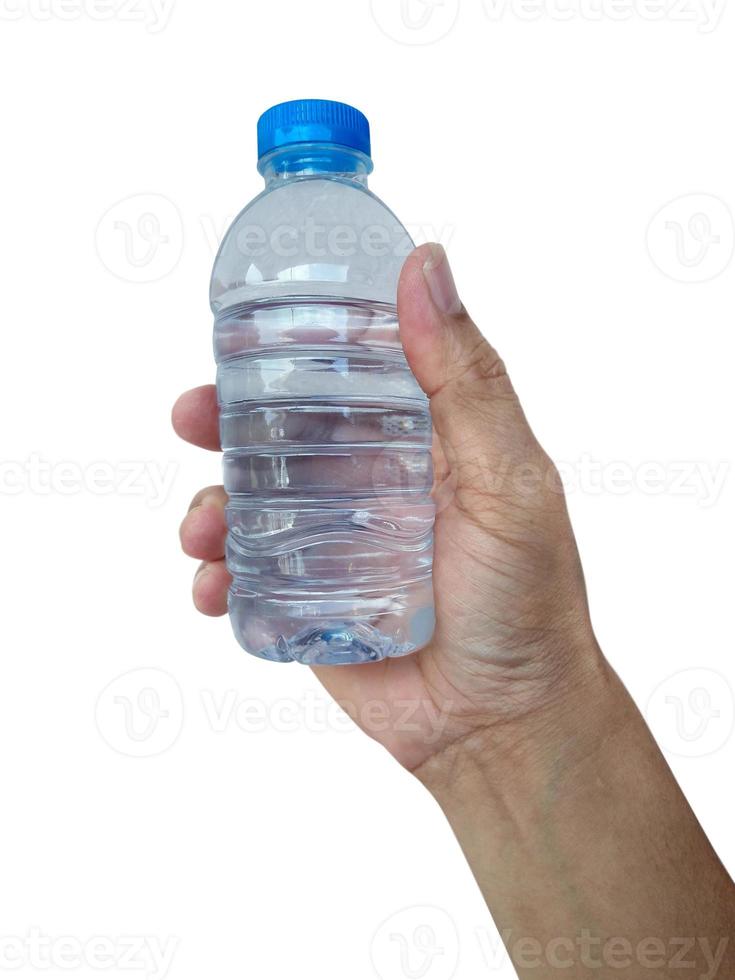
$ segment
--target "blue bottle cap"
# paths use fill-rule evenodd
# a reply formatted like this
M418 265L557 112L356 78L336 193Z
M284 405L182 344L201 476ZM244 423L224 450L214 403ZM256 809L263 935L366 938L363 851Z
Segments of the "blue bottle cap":
M265 111L258 120L257 129L259 158L277 148L300 143L329 143L357 150L369 157L371 152L369 123L364 114L350 105L334 101L315 99L305 99L285 102L274 106Z

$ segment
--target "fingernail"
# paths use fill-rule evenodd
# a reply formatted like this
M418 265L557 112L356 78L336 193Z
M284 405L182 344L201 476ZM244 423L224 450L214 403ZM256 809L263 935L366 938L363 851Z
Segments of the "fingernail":
M193 582L192 590L195 590L197 586L203 579L208 573L208 563L203 563L199 568L196 573Z
M457 315L462 311L462 305L444 247L435 243L431 248L430 254L423 266L423 272L433 301L437 308L445 315Z

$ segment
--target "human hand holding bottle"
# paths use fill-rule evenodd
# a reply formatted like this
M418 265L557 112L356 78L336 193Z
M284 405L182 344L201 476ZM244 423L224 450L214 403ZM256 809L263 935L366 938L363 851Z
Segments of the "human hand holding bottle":
M531 970L528 976L588 976L567 946L580 929L597 929L602 940L621 936L631 945L631 966L615 976L640 977L638 946L644 938L709 937L713 960L733 925L733 886L686 803L631 699L599 651L590 622L581 567L557 472L532 433L502 361L467 314L459 298L446 256L439 245L418 248L404 264L397 297L401 338L409 366L429 398L434 431L436 521L434 563L436 630L431 644L414 654L373 664L314 668L325 687L361 726L425 783L448 815L499 926L537 940L544 950L556 939L570 965ZM202 561L194 585L194 603L203 614L224 615L229 580L224 561L224 489L212 486L197 494L180 530L184 551ZM172 413L179 436L206 449L219 450L215 387L207 386L182 394ZM693 966L677 976L701 976L708 952L699 946L690 956ZM734 960L735 948L725 942L717 969Z

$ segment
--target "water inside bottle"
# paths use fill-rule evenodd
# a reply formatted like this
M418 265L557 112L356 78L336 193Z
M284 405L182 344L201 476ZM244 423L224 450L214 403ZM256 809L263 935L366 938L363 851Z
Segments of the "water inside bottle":
M404 655L427 644L433 631L431 456L431 425L427 400L410 371L400 348L395 307L351 301L323 303L294 300L246 305L218 317L215 334L225 486L229 496L227 560L233 580L228 603L235 632L245 649L267 659L315 664L357 663Z

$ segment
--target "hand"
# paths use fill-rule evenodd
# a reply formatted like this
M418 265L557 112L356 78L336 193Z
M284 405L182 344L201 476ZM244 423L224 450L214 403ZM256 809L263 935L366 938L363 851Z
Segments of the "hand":
M519 973L522 977L587 976L591 967L609 967L622 977L639 977L654 948L662 969L687 941L672 937L700 937L687 945L687 976L734 976L733 885L703 833L631 699L600 653L590 624L581 569L556 470L532 434L501 360L467 315L457 295L444 251L437 246L422 246L407 259L400 280L398 302L401 338L410 366L430 400L434 430L436 520L434 574L437 629L431 645L416 654L372 664L315 668L320 680L355 720L419 777L448 816ZM204 560L194 584L194 602L202 612L218 616L226 611L224 491L220 486L198 493L180 531L185 552ZM218 450L216 394L211 386L183 394L172 412L177 433L197 445Z
M532 433L501 359L476 327L459 300L444 249L436 244L417 248L405 262L398 290L400 334L408 362L430 401L434 430L435 496L438 510L435 528L434 586L437 628L431 645L416 654L373 664L314 668L323 685L366 731L384 744L411 771L448 749L501 730L522 738L527 726L541 723L600 673L602 662L589 621L583 576L557 472ZM180 529L184 552L203 561L194 581L193 600L200 611L211 616L225 614L229 578L224 561L226 495L222 486L198 492ZM220 450L215 386L205 386L182 394L173 409L173 427L183 439L210 450Z

